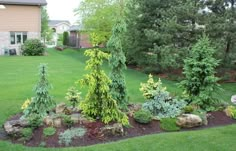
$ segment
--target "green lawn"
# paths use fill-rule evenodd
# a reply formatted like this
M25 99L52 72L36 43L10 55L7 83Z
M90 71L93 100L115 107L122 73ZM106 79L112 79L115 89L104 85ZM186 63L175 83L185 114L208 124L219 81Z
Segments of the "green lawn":
M48 56L40 57L21 57L17 56L11 57L0 57L0 67L1 71L0 76L0 125L11 115L20 111L20 107L24 101L34 95L32 89L38 79L37 72L37 68L40 63L47 63L49 67L49 79L53 86L53 90L51 92L57 102L65 101L64 97L67 90L70 86L74 85L75 81L82 78L83 74L87 72L84 70L86 58L83 55L83 51L68 50L61 52L50 49L48 52ZM219 128L200 131L177 133L171 133L147 136L122 141L113 143L82 148L64 149L65 150L112 150L159 150L186 150L210 150L218 151L227 150L235 150L236 144L233 140L234 140L236 132L236 125ZM145 82L147 79L147 75L133 70L128 70L125 72L130 101L133 102L143 102L144 100L139 90L140 82ZM29 150L33 151L50 150L54 149L25 148L20 145L13 145L9 143L1 141L0 144L0 151L10 151ZM225 84L221 86L225 91L216 93L217 96L222 99L229 102L230 96L236 93L236 84ZM163 80L163 83L172 94L180 94L181 90L177 86L175 82ZM104 69L109 72L108 66L104 64ZM86 90L81 90L85 96Z

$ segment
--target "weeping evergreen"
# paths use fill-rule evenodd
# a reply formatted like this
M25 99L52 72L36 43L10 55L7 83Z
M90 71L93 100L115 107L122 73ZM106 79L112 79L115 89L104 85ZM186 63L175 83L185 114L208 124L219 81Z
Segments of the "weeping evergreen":
M50 96L49 91L51 88L51 86L48 80L47 79L47 65L45 64L40 64L39 69L39 76L40 76L39 80L34 89L36 96L32 98L31 102L28 107L24 110L24 116L26 117L30 116L34 114L38 115L43 118L44 117L45 117L52 108L55 107L55 103L52 99L52 96Z
M126 24L122 16L120 16L113 27L112 31L112 35L110 39L109 40L107 45L110 51L111 55L110 60L109 58L109 63L111 67L110 80L111 78L112 82L110 85L110 88L112 95L115 100L117 100L117 103L121 109L127 109L128 100L127 97L127 92L125 78L123 71L124 70L126 69L126 63L125 65L126 59L126 58L123 51L122 42L122 38L123 34L126 30Z
M111 81L102 68L103 61L108 59L111 56L108 54L103 52L97 48L96 47L98 44L99 39L96 34L92 34L91 37L92 35L93 46L96 48L90 49L85 51L85 56L87 56L91 58L86 62L87 66L86 65L86 70L90 70L91 72L85 75L83 79L78 82L83 86L88 86L88 92L84 100L80 102L80 107L85 115L95 118L99 118L106 124L110 122L115 121L123 124L124 125L128 125L128 117L122 112L119 109L116 101L112 96L110 92L109 86L111 82Z

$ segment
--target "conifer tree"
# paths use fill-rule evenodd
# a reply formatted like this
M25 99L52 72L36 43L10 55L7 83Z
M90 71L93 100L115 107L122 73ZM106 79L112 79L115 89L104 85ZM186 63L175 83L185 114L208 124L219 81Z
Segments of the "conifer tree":
M39 74L40 78L34 89L36 96L32 98L31 102L28 107L24 110L24 114L26 118L27 117L35 114L42 118L46 116L51 109L55 106L55 102L53 101L51 96L49 94L49 89L51 89L51 86L48 80L47 79L47 68L46 64L40 64L39 69Z
M123 35L126 30L126 24L123 18L123 1L120 2L121 7L121 11L120 15L117 19L115 25L113 26L111 38L109 40L107 45L110 51L111 55L109 61L111 68L110 78L112 82L110 86L111 93L113 97L117 102L118 106L122 109L127 109L128 100L127 99L127 92L124 74L123 71L126 67L126 58L123 51L122 43L122 39Z
M210 42L208 38L204 35L193 47L189 57L184 60L185 64L184 66L184 70L183 74L184 74L186 79L181 82L181 84L184 89L186 94L189 95L190 101L190 102L199 106L203 109L208 110L209 110L211 106L215 104L218 100L214 98L212 94L213 94L214 90L218 87L217 83L218 79L214 74L215 74L215 70L219 63L219 60L216 60L213 56L215 52L214 48L210 46Z
M96 47L98 44L99 40L96 35L97 34L92 34L92 37L93 45L95 48L88 50L85 51L85 55L90 57L90 58L87 62L87 64L86 69L91 71L89 74L85 75L84 79L83 79L79 81L81 85L85 85L88 86L88 92L86 96L84 101L81 101L80 106L81 110L82 108L83 113L94 118L100 118L104 123L108 123L112 121L116 121L126 125L128 124L128 119L126 115L119 110L116 100L114 100L110 92L109 85L111 84L111 80L109 78L102 69L103 60L105 60L109 58L109 54L105 53L101 51L97 48Z
M209 36L217 48L217 57L222 60L221 65L221 66L226 67L230 67L227 65L232 65L233 61L236 60L236 53L235 49L236 37L236 28L235 24L236 14L236 0L205 0L205 5L209 10L207 14L206 31Z

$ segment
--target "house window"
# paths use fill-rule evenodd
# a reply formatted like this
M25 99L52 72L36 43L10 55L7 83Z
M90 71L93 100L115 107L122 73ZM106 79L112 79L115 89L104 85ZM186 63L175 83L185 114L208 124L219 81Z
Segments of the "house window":
M27 32L10 32L10 41L11 39L10 43L13 45L18 44L23 44L27 39Z

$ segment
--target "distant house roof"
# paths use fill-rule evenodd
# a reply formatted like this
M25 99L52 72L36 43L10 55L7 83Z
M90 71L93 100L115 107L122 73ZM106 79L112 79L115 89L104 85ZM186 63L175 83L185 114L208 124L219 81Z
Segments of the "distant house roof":
M49 20L48 23L48 25L52 27L57 26L57 25L62 23L66 23L70 25L70 22L67 20Z
M84 30L83 26L81 25L72 25L69 29L68 31L80 31Z
M47 5L47 4L46 0L0 0L0 4L4 4L17 5L37 5L42 6Z

